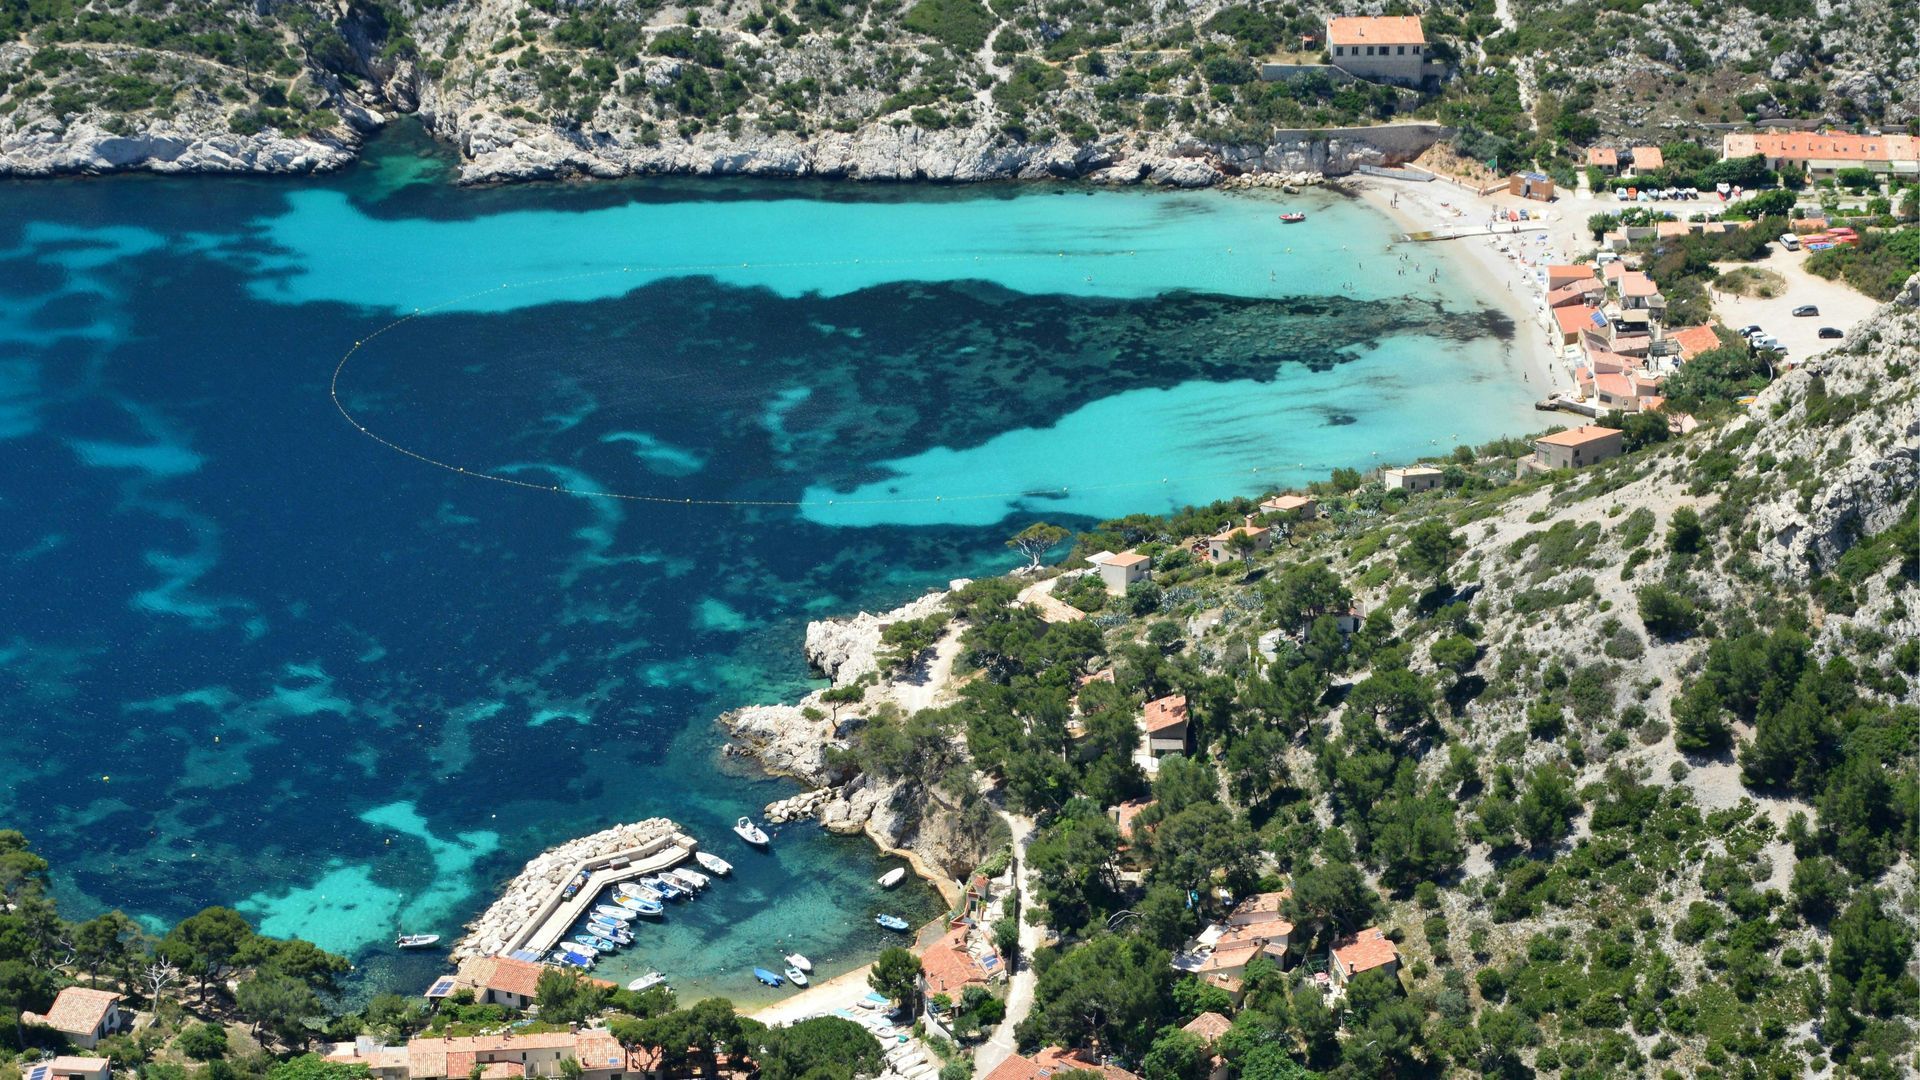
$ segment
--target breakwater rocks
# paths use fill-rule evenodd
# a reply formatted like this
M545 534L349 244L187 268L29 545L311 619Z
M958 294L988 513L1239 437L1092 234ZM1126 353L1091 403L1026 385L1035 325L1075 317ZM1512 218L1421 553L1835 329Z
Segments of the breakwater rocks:
M468 926L469 933L452 949L454 961L475 956L490 956L512 947L525 927L549 908L557 891L586 865L628 852L662 847L680 833L679 825L667 818L653 818L610 828L560 844L531 859L508 884L501 896Z

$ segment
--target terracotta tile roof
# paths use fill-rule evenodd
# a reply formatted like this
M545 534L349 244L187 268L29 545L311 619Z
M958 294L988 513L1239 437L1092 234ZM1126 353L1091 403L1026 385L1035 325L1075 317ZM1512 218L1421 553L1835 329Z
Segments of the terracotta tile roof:
M1315 505L1315 500L1310 497L1288 494L1273 496L1260 504L1260 509L1272 512L1287 512Z
M1587 354L1588 364L1594 374L1624 374L1638 365L1638 360L1600 349L1588 349Z
M477 1061L477 1054L472 1051L456 1051L447 1053L445 1061L446 1075L451 1078L469 1077Z
M1290 895L1290 889L1284 889L1279 891L1254 894L1245 898L1232 909L1233 916L1260 917L1278 916L1284 902Z
M412 1078L448 1076L449 1055L445 1039L415 1039L407 1044L407 1067Z
M1630 149L1635 170L1649 170L1663 168L1664 164L1663 152L1658 148L1651 146L1641 146Z
M1587 303L1590 295L1604 290L1604 284L1597 279L1589 279L1573 282L1550 291L1547 296L1549 306L1555 308Z
M1257 540L1271 531L1268 527L1242 525L1224 531L1209 538L1210 542L1224 543L1237 534L1245 533Z
M1013 1054L1004 1059L999 1065L986 1076L983 1080L1039 1080L1044 1074L1037 1063L1018 1054Z
M1147 808L1155 805L1155 800L1130 800L1119 804L1114 808L1117 829L1123 840L1132 836L1134 820Z
M968 985L986 985L987 974L978 961L966 949L967 927L955 928L929 946L921 955L921 964L929 992L956 996Z
M1183 695L1171 695L1147 703L1144 709L1143 727L1150 733L1163 730L1186 723L1189 718L1187 698Z
M1574 334L1593 327L1592 314L1593 308L1583 305L1570 305L1552 309L1561 334Z
M510 957L490 957L475 965L473 972L477 984L483 988L513 994L531 999L537 996L537 985L540 976L546 969L543 965Z
M525 1066L517 1062L503 1062L486 1063L482 1068L481 1075L484 1080L509 1080L516 1077L524 1077L526 1073Z
M585 1070L619 1070L624 1066L627 1056L625 1048L605 1030L592 1029L578 1032L575 1037L575 1057Z
M1632 381L1627 375L1618 373L1597 374L1595 381L1595 392L1617 398L1633 398L1635 395Z
M1536 442L1552 445L1571 447L1583 446L1610 438L1619 436L1619 430L1593 425L1584 425L1577 428L1562 431L1540 437Z
M1397 949L1378 927L1371 927L1336 942L1332 950L1335 959L1350 975L1387 965L1398 959Z
M1426 44L1420 19L1415 16L1356 16L1330 19L1326 39L1329 46Z
M1631 297L1650 297L1658 292L1657 284L1645 273L1638 271L1629 271L1622 276L1619 287L1621 295Z
M1182 1030L1197 1036L1205 1043L1211 1044L1231 1029L1232 1023L1228 1018L1218 1012L1208 1011L1200 1014L1183 1026Z
M1724 145L1727 156L1741 157L1759 153L1771 158L1791 160L1910 161L1916 159L1916 143L1911 137L1899 135L1865 136L1842 133L1809 133L1770 132L1758 134L1728 135Z
M1585 264L1559 264L1549 265L1545 268L1549 282L1558 281L1564 283L1592 277L1595 275L1595 267Z
M1711 324L1704 324L1668 331L1666 338L1677 343L1683 360L1720 346L1719 339Z
M1587 164L1593 166L1616 167L1618 163L1618 152L1612 148L1594 147L1587 150Z
M1656 235L1661 238L1685 236L1691 231L1687 222L1672 221L1655 222Z
M1034 1062L1041 1070L1040 1076L1047 1076L1059 1072L1078 1070L1091 1070L1101 1073L1108 1080L1141 1080L1137 1075L1113 1065L1101 1063L1086 1055L1085 1051L1048 1047L1035 1054Z
M62 989L46 1014L22 1013L22 1020L28 1023L40 1023L67 1034L88 1035L97 1030L114 1004L120 1000L120 995L109 991L74 986Z
M1129 567L1149 562L1150 557L1133 552L1123 552L1115 555L1106 561L1108 565L1124 567Z

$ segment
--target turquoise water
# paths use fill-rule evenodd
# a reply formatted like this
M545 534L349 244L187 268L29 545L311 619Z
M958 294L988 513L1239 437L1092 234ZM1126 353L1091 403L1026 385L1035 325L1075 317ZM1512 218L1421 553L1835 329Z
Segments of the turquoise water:
M894 605L952 577L1007 568L1003 537L1036 515L1072 522L1230 495L1529 428L1528 396L1512 376L1512 325L1478 298L1427 285L1436 251L1402 251L1372 212L1324 192L1296 198L1310 223L1280 226L1275 202L1252 195L1016 186L953 188L666 182L455 190L433 150L398 135L376 143L367 164L331 178L273 181L145 178L0 185L0 437L11 464L0 484L0 718L22 751L0 763L0 822L27 830L55 861L70 909L118 906L158 924L211 903L235 903L266 927L354 954L363 989L424 985L439 961L386 946L396 929L456 934L524 860L556 841L640 816L670 815L740 865L739 878L673 915L607 971L665 969L681 987L759 1000L745 970L800 948L828 975L868 960L881 942L872 914L934 915L939 901L923 884L883 895L873 881L888 865L865 843L789 826L768 857L729 850L728 823L794 788L724 765L712 719L723 708L796 696L811 684L798 650L806 619Z

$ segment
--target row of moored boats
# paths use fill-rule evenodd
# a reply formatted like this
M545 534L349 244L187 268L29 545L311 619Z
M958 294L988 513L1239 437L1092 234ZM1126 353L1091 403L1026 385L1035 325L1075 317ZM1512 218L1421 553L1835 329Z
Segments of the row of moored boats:
M663 919L668 904L691 899L713 884L714 876L727 876L733 871L730 862L705 851L694 853L694 858L705 872L685 867L673 868L612 886L607 895L588 912L578 934L559 943L550 958L554 963L581 969L592 968L599 958L632 944L635 924L642 919ZM644 989L665 981L657 972L636 980L630 989Z

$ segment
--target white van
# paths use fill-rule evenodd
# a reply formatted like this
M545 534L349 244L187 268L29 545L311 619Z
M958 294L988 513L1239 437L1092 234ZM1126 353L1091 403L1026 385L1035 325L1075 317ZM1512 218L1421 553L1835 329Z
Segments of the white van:
M1783 233L1778 238L1779 243L1788 251L1799 251L1801 246L1799 238L1794 233Z

